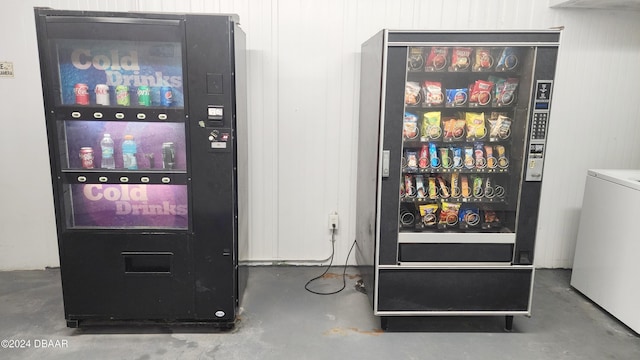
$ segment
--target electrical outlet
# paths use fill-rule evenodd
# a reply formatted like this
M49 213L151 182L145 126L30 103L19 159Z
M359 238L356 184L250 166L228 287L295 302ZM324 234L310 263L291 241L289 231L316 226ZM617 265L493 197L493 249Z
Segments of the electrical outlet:
M332 212L334 213L329 214L329 223L328 223L330 231L331 230L338 230L339 219L338 216L337 212Z

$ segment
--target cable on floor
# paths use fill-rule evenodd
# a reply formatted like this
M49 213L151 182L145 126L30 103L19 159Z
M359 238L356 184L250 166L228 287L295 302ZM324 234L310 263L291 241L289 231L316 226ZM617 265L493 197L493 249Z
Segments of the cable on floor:
M309 289L309 285L313 282L323 277L329 270L332 266L335 252L335 228L331 230L331 234L332 252L330 258L330 263L324 272L320 275L308 281L305 285L305 289L310 292L314 294L321 295L331 295L336 294L340 292L346 288L346 271L349 257L356 243L356 239L352 244L346 259L342 276L342 287L336 291L330 292L319 292Z

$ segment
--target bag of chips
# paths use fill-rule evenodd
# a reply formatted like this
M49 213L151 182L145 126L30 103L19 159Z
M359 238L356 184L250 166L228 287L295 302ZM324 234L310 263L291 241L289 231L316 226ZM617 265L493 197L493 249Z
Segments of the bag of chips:
M412 47L409 50L408 65L409 71L424 71L424 47Z
M469 106L485 106L490 105L492 97L492 91L494 87L494 83L489 81L481 80L477 80L472 86L470 92Z
M497 96L496 94L496 106L506 106L510 105L515 102L519 80L516 78L509 78L504 81L498 92L496 89Z
M432 47L428 56L427 61L425 65L425 71L445 71L446 69L448 54L448 47Z
M484 210L483 213L483 219L481 227L484 229L494 229L501 228L501 222L497 212L492 210Z
M432 106L442 106L444 101L444 96L442 90L442 85L440 82L430 81L424 81L422 91L423 89L423 97L424 99L423 106L431 107Z
M451 62L451 66L449 67L449 71L455 71L453 72L462 71L469 71L471 67L471 57L472 49L465 47L454 47L452 50Z
M459 218L460 228L465 229L478 226L480 223L480 212L477 207L473 207L466 205L460 209L459 214Z
M418 119L416 115L411 113L405 112L403 122L403 134L404 138L409 140L414 139L418 136L419 132L418 127Z
M444 132L443 136L444 140L452 141L453 140L462 138L464 136L465 120L454 118L449 118L443 121Z
M405 89L405 104L409 106L414 106L418 105L421 101L421 88L419 82L406 82Z
M488 120L489 126L490 141L498 141L503 140L509 138L511 132L510 127L511 129L512 120L503 113L495 113L495 112L491 114L491 118Z
M494 64L494 59L489 48L475 48L475 55L473 67L473 71L479 72L480 71L490 71Z
M518 57L515 48L509 47L505 47L502 51L496 66L496 71L510 71L515 70L518 64Z
M458 215L461 204L459 203L442 202L441 207L440 215L438 225L439 228L445 228L449 226L455 226L458 222Z
M424 226L431 227L435 226L437 222L437 218L438 204L425 204L423 205L419 205L419 211L422 218L422 222Z
M479 139L483 139L486 135L486 128L484 118L484 113L478 113L468 112L465 114L466 124L466 136L468 140Z
M458 89L446 89L446 107L458 107L463 106L467 103L468 97L468 88L462 88Z
M422 141L427 141L430 139L436 139L440 137L442 133L441 124L441 112L426 112L423 116L422 126L421 127Z

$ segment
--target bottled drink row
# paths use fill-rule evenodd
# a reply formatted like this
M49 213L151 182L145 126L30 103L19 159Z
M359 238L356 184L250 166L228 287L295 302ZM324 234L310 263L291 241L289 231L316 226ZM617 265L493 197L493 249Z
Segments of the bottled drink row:
M467 71L478 72L497 71L495 72L515 71L519 63L517 48L511 47L444 47L434 46L432 47L413 47L409 49L408 60L408 67L409 71L441 72L463 72Z
M121 154L123 162L123 168L127 170L138 170L137 152L138 154L137 144L133 135L127 134L121 144ZM101 159L100 168L105 169L115 169L115 158L116 154L115 149L115 144L110 134L105 133L100 143ZM170 170L175 168L176 160L175 153L176 149L173 142L164 142L162 145L162 168ZM92 169L96 168L94 152L93 147L81 147L79 154L81 162L82 169ZM149 167L154 169L155 163L153 153L144 155L149 158Z
M145 107L154 106L171 107L174 101L173 96L173 89L169 86L156 87L146 86L130 87L126 85L120 85L113 87L113 96L111 87L105 84L97 84L93 90L94 96L91 95L89 87L86 83L78 83L74 85L75 104L85 106L93 104L97 105L108 106L114 105L127 107L133 104L139 106Z
M421 201L443 199L458 199L463 202L474 201L500 201L504 200L506 193L505 187L494 182L493 178L488 176L473 175L469 176L455 173L445 175L431 176L404 174L404 181L401 185L400 190L401 198L408 201Z
M423 144L419 150L406 148L404 151L404 156L402 160L403 172L420 172L421 170L440 169L455 169L478 170L482 169L505 170L509 167L509 160L506 154L506 148L502 145L488 145L479 141L470 146L459 147L457 146L442 146L438 147L435 143L431 142L427 144Z
M486 79L479 79L465 87L450 86L445 89L440 81L427 80L420 82L412 81L408 81L405 86L405 105L411 106L434 107L459 107L496 106L494 107L507 106L513 104L516 98L517 90L519 79L515 78L503 78L494 76L490 76Z
M501 141L506 140L510 137L511 131L512 120L506 113L500 112L490 112L487 117L484 112L461 112L453 116L448 116L442 117L441 112L436 111L422 113L422 118L413 113L405 112L403 123L403 136L405 140L418 140L424 141L441 139L445 141L474 141L477 139L485 139L489 134L489 141Z

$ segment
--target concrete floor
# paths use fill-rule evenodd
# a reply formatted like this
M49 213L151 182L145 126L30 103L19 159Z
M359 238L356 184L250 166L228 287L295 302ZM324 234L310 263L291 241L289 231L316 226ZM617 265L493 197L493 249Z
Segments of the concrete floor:
M515 317L512 333L503 332L504 317L456 318L423 318L411 323L421 331L403 331L381 332L379 320L372 315L366 295L356 291L353 286L358 278L355 269L349 268L346 290L330 297L315 295L303 290L307 280L322 273L323 269L316 267L251 267L239 322L234 330L225 333L160 329L70 329L65 327L59 274L59 270L0 272L0 339L30 340L32 347L23 349L0 348L0 359L302 359L516 359L520 360L565 359L640 359L640 337L570 287L570 270L538 270L536 276L532 318ZM341 286L340 268L333 268L328 277L315 284L314 290L327 291ZM404 327L408 321L402 319L390 323L392 327ZM43 343L62 346L42 348Z

